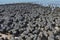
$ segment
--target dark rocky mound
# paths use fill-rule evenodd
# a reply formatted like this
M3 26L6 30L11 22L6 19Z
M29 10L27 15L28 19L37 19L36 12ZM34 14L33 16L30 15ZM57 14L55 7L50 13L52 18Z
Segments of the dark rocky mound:
M27 3L19 3L15 4L10 4L0 5L0 33L4 34L11 33L9 34L13 35L11 39L9 40L60 40L60 30L59 32L60 28L60 8L58 7L54 8L50 7L45 7L41 5L37 4ZM14 37L19 37L17 38Z

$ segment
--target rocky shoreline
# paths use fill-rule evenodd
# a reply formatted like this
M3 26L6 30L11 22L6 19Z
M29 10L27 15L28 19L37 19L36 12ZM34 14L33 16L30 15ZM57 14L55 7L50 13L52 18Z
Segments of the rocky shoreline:
M3 34L2 36L0 35L2 37L4 35L7 35L8 36L7 32L8 33L10 34L8 35L12 35L10 39L7 38L7 37L4 39L4 37L2 38L0 38L0 40L54 40L60 40L60 8L58 7L53 8L55 7L51 8L53 7L46 7L38 4L26 3L17 3L15 4L10 4L0 5L0 33Z

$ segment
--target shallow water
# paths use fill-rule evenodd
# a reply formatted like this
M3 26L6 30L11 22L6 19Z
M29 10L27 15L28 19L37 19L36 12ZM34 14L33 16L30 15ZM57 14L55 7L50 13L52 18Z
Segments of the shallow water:
M52 4L56 6L56 5L59 6L60 6L60 0L0 0L0 4L5 4L16 3L22 3L23 1L23 3L27 2L40 4L46 5L44 6L51 5Z

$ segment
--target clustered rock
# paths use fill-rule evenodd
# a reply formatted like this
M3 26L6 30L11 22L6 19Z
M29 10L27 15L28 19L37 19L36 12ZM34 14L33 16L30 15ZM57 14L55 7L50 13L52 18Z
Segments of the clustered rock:
M46 7L38 4L26 3L18 3L16 4L10 4L0 5L0 33L4 34L11 33L9 34L13 35L10 40L60 40L60 8L58 7L53 8L55 7ZM0 40L4 40L3 38ZM4 39L6 40L8 39Z

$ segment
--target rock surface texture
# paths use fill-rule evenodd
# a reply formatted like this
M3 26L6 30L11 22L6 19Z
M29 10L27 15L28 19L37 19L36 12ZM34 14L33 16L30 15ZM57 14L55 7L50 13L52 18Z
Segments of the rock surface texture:
M26 3L19 3L15 4L10 4L0 5L0 40L60 40L60 8L58 7L46 7L38 4Z

